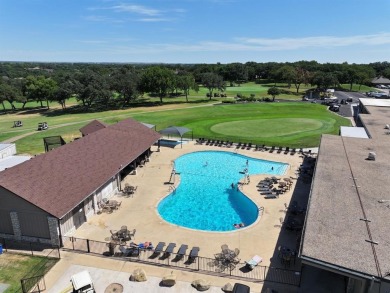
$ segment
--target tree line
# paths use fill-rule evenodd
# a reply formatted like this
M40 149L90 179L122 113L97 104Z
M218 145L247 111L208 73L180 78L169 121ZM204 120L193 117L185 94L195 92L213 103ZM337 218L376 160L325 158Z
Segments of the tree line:
M84 109L95 107L103 108L112 105L128 106L137 101L146 93L158 97L163 104L163 97L179 95L185 95L187 102L190 90L198 91L200 85L208 89L207 96L211 99L214 91L223 92L227 86L239 85L245 82L251 81L259 83L263 80L286 83L298 92L302 84L309 84L318 88L336 87L340 84L350 84L350 90L354 84L363 85L370 85L372 78L379 76L390 78L390 62L380 62L368 64L329 63L321 64L315 61L300 61L292 63L277 63L273 62L263 63L250 62L244 63L218 64L155 64L55 63L0 62L0 101L5 112L5 102L9 103L12 109L16 110L15 103L21 103L23 109L27 102L35 101L49 108L49 102L58 102L65 110L67 101L74 96ZM274 96L275 88L268 93Z

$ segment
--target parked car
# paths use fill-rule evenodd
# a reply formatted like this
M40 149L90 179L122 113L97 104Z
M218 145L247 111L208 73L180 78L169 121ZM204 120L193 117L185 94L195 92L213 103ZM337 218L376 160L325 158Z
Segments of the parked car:
M40 131L42 130L46 130L48 129L48 125L47 122L42 122L38 123L38 129L36 130Z
M365 96L372 97L376 94L380 93L381 92L374 91L370 91L365 93L367 95Z
M330 110L334 112L339 112L340 108L340 106L338 105L333 105L329 107L329 111Z
M348 102L353 102L353 99L350 97L345 100Z
M385 99L389 97L386 93L376 93L378 94L374 94L373 97L379 99Z

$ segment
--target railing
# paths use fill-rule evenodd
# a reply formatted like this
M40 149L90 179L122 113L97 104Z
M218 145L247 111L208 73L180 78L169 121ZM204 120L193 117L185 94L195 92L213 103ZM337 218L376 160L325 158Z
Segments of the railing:
M53 246L49 244L42 243L36 242L22 241L14 240L15 239L0 238L0 244L2 245L4 253L5 252L15 252L21 254L29 254L39 256L46 256L53 248Z
M69 250L87 253L114 258L125 259L132 262L138 262L160 266L175 268L180 270L195 271L201 273L215 275L223 277L230 277L252 281L265 281L274 282L297 286L300 285L301 272L292 270L257 265L253 270L249 270L245 267L245 263L240 263L231 269L221 267L215 259L201 257L197 257L194 262L187 255L181 256L175 253L166 254L163 252L156 254L153 250L132 248L123 245L119 251L119 245L114 243L104 242L63 236L63 248ZM126 253L120 252L125 250Z
M60 258L60 252L58 247L54 247L51 245L40 243L35 242L19 241L11 239L0 238L0 242L3 248L3 253L10 253L25 254L34 256L43 259L37 264L36 264L32 270L20 280L21 287L17 288L15 292L21 292L25 293L30 292L42 292L46 290L46 286L44 278L45 275Z

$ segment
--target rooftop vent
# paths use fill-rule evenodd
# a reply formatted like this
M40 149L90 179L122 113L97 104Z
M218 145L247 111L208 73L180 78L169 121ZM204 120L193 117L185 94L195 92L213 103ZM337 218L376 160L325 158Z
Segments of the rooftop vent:
M376 157L376 153L374 152L369 152L368 157L367 159L370 160L375 161Z

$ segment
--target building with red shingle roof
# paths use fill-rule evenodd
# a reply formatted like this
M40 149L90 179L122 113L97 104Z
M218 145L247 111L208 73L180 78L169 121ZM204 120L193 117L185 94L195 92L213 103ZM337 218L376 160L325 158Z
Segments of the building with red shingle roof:
M33 158L21 164L3 171L0 178L0 237L13 238L19 240L36 241L59 244L59 237L76 229L98 210L98 202L120 189L121 171L129 166L134 166L137 161L150 155L150 147L159 140L160 134L138 122L132 119L126 119L116 124L91 132L87 136Z

